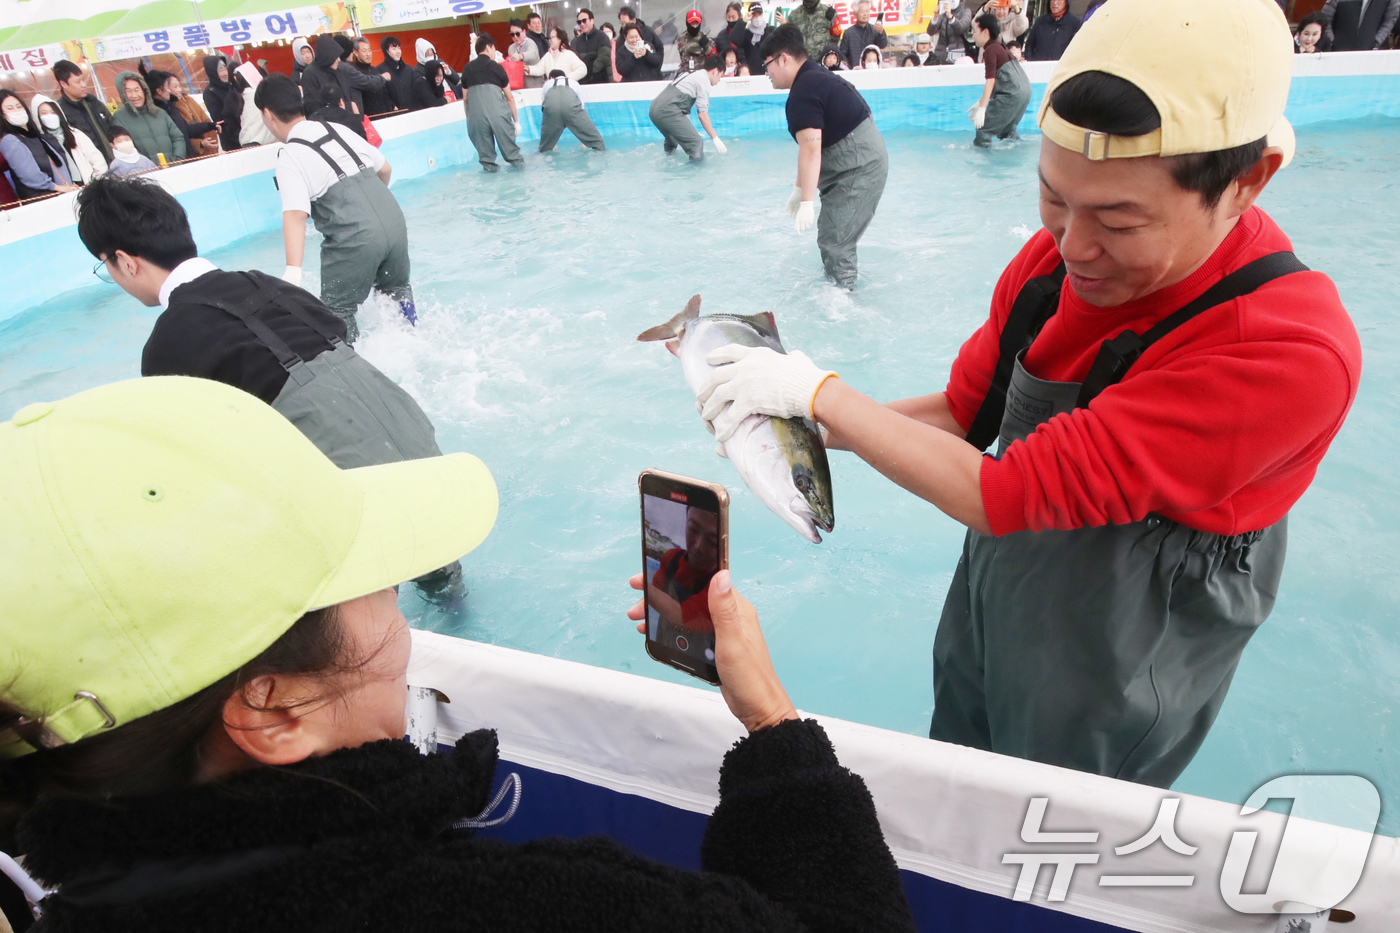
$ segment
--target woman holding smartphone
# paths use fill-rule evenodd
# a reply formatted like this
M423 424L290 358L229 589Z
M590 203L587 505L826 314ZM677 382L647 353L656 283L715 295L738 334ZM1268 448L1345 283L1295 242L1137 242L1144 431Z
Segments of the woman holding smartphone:
M100 387L58 402L27 406L0 428L0 581L0 774L0 844L54 892L42 900L45 931L421 930L913 930L898 874L862 780L841 767L819 724L800 720L770 663L756 614L720 571L708 588L725 701L750 733L727 754L720 772L720 800L704 835L701 873L675 869L634 856L611 841L546 839L515 847L453 827L485 809L497 761L496 735L487 729L462 737L451 756L424 756L402 739L410 634L396 603L395 585L457 558L483 541L497 516L496 486L482 462L463 453L341 472L279 414L254 397L212 380L156 376Z

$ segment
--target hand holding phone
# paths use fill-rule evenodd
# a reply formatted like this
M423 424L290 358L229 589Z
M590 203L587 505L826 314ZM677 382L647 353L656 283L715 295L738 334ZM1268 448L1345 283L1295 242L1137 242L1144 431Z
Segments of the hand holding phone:
M719 571L709 585L709 603L716 635L716 664L723 681L721 692L731 713L751 732L787 719L797 719L798 715L773 667L754 606L732 587L728 571ZM645 633L647 629L647 609L643 599L628 611L628 618L639 621L638 630ZM642 590L645 586L643 574L637 574L630 579L631 588Z

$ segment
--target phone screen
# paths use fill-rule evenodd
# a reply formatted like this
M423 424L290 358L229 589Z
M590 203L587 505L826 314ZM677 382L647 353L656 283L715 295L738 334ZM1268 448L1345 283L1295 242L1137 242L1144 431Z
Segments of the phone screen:
M715 663L714 627L708 610L708 588L713 575L727 566L727 495L722 487L648 470L641 478L643 572L646 607L646 649L653 658L713 684L720 683Z

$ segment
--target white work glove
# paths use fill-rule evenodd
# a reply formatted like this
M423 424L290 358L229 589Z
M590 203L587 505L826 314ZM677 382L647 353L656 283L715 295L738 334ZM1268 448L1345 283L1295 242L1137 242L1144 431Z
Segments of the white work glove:
M837 373L821 370L803 353L795 352L784 355L766 347L752 347L732 344L710 351L705 361L716 368L696 396L703 404L701 415L720 443L726 442L745 419L753 413L785 418L811 418L814 397L822 384Z
M794 228L796 232L801 233L810 228L815 223L815 202L811 201L802 201L795 216Z
M968 111L974 128L979 130L983 128L985 120L986 107L974 105Z
M721 139L716 136L712 140L717 151L721 154L727 153L727 146L723 143Z
M522 127L519 121L517 119L514 123L514 135L517 137L522 134Z
M302 267L298 266L287 265L281 277L284 281L294 286L300 287L302 280Z
M791 218L796 218L802 199L802 190L800 186L794 186L793 191L786 203L786 210Z

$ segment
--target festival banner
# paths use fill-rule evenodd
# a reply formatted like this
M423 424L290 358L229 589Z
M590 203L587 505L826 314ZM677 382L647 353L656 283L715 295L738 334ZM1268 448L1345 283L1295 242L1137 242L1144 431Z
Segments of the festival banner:
M350 12L342 1L241 17L180 25L139 33L80 40L75 44L89 63L142 57L153 54L194 51L233 45L262 44L325 32L343 31L352 27Z
M57 61L69 57L60 43L31 48L9 50L0 53L0 73L4 73L49 68Z
M897 35L924 32L929 20L936 16L938 0L871 0L871 20L880 22L888 34ZM855 22L854 10L857 0L825 0L836 12L835 22L843 31ZM785 15L796 8L797 4L783 3L775 9Z
M477 15L524 4L527 0L519 0L514 4L508 0L356 0L354 5L358 24L363 29L382 27L395 27L405 24L452 18L465 15Z

